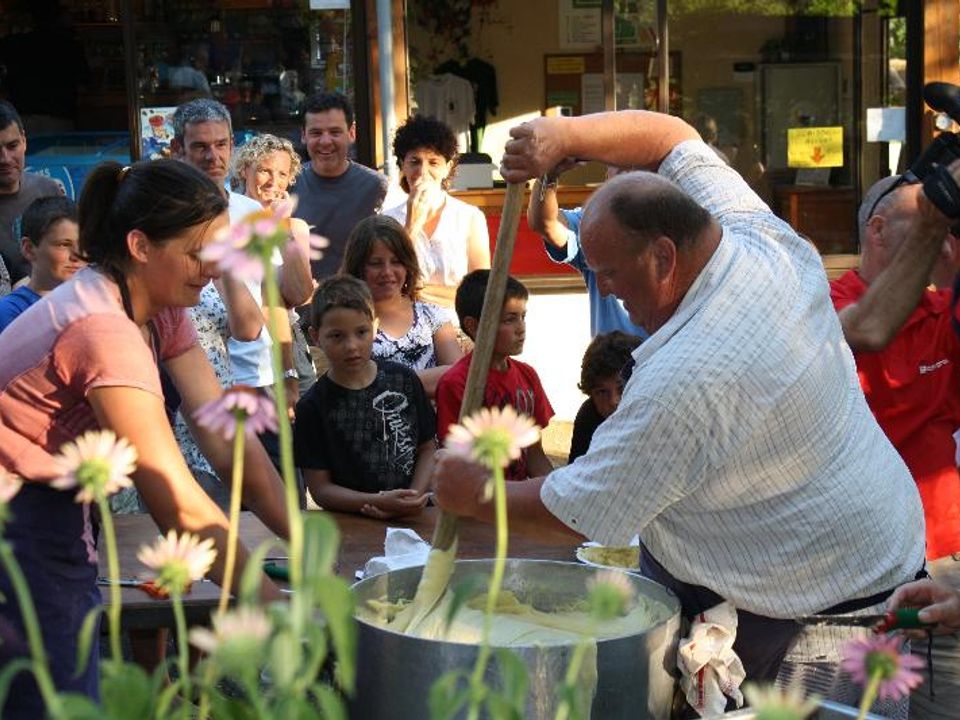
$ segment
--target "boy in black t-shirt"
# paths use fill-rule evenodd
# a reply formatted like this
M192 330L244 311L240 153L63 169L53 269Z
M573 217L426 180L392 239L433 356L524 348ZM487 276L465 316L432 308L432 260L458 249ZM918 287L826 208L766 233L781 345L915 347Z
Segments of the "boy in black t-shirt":
M329 369L297 404L294 438L296 460L312 498L324 509L355 512L382 519L418 513L426 504L429 479L434 459L436 423L434 411L415 372L396 363L371 360L375 328L373 302L367 286L355 277L333 276L319 285L311 303L311 335L327 357Z

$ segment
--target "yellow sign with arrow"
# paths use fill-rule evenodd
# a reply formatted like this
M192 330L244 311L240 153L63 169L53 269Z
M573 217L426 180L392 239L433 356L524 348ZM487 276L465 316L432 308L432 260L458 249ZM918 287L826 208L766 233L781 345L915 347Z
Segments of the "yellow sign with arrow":
M787 146L788 166L792 168L826 168L843 166L843 127L805 127L788 129L788 141Z

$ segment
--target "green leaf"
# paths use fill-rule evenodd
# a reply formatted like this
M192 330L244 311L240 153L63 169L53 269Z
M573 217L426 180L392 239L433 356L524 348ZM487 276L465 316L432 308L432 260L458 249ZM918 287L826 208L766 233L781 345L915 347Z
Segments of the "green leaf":
M483 578L479 575L469 575L452 587L451 596L451 600L445 618L445 629L448 629L456 615L466 602L480 593L485 583Z
M318 606L325 616L330 632L333 650L336 660L336 672L338 684L347 693L353 692L355 682L357 635L357 627L354 615L355 610L353 593L345 581L337 577L331 576L318 585L316 598Z
M304 646L307 655L305 661L305 670L310 678L318 676L326 659L329 647L325 626L315 623L309 623L305 629Z
M168 717L169 709L180 690L181 685L181 681L177 680L164 687L157 695L156 714L157 718L164 718Z
M94 632L99 632L99 617L105 606L100 605L93 608L88 612L82 624L78 639L76 662L76 669L74 677L79 677L85 670L89 660L90 650L94 635Z
M20 672L25 671L30 672L32 669L32 663L26 658L18 658L8 662L0 672L0 707L4 706L9 688L15 676Z
M100 687L102 705L110 717L116 720L142 720L151 716L155 686L151 678L140 666L133 664L117 663L111 661L103 663Z
M440 676L433 684L430 689L428 699L431 720L451 720L467 703L469 698L468 675L466 671L457 669L449 671Z
M303 653L299 639L293 636L291 630L285 629L276 634L271 644L268 665L271 680L277 688L286 688L293 682L300 667Z
M317 720L319 716L315 707L304 697L287 697L278 702L274 710L274 716L283 720Z
M513 706L508 698L501 694L491 691L486 698L487 716L494 720L524 720L523 709L519 710Z
M345 704L341 695L332 688L327 685L313 685L313 690L315 694L317 702L321 711L321 717L325 720L347 720L347 714Z
M304 541L303 546L303 574L306 586L311 589L317 588L321 581L333 574L339 546L340 535L336 523L325 513L306 513L303 522Z
M241 578L238 602L240 604L257 604L259 600L260 585L264 578L263 567L266 558L271 551L278 548L283 552L287 552L285 544L275 540L268 540L261 544L253 551L249 555Z
M520 657L510 650L501 648L493 651L498 664L501 680L503 697L518 714L517 717L522 717L525 709L529 685L529 680L527 668L524 662Z
M84 695L76 694L61 694L60 698L64 712L64 717L70 720L103 720L104 714L102 710L96 706L90 698Z
M247 700L243 700L236 698L226 697L218 693L211 695L211 714L214 720L263 720L257 716L256 709L252 707Z
M582 691L574 684L563 684L559 689L558 693L561 705L566 704L568 711L568 718L571 720L582 720L582 715L581 711L582 703Z

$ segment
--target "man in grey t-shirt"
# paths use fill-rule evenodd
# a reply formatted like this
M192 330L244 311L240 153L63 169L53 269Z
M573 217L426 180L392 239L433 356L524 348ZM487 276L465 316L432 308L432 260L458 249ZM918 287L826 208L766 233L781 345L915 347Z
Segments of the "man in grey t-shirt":
M30 274L30 265L20 252L19 233L15 231L15 224L26 208L37 198L64 194L62 186L51 178L33 173L23 172L27 144L22 120L13 106L5 101L0 101L0 295L10 291L9 285Z
M313 277L318 280L338 272L348 235L359 220L379 212L387 189L387 177L349 159L349 150L356 137L353 110L347 98L338 93L323 93L310 96L306 101L303 113L302 140L311 161L292 188L299 202L293 215L306 221L316 233L327 237L331 243L323 252L322 260L311 262Z

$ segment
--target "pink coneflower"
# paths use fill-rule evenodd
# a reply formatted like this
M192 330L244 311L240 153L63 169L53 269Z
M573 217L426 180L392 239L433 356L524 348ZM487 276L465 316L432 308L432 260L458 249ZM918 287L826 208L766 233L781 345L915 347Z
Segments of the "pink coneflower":
M518 414L510 405L503 408L482 408L475 413L463 419L460 424L450 425L445 443L446 448L452 452L472 459L492 469L505 467L511 461L520 457L522 449L538 441L540 436L539 429L530 417Z
M178 537L176 531L171 529L165 537L158 538L154 545L142 545L137 556L140 562L157 571L156 586L167 592L181 594L188 588L191 583L204 577L209 570L216 556L213 539L200 540L198 536L185 532Z
M293 241L290 218L296 206L296 197L248 214L236 223L218 233L214 240L203 249L200 256L204 261L216 263L221 271L228 273L236 279L247 281L262 282L264 275L264 268L269 265L276 250L286 243ZM309 252L311 259L320 259L319 250L328 244L326 238L310 234L309 239Z
M216 656L217 660L229 671L239 671L245 667L254 669L260 666L259 658L271 632L271 625L267 616L261 609L244 605L223 614L217 613L212 616L212 629L197 627L190 630L189 636L191 644L208 654Z
M234 438L238 420L244 420L244 430L246 437L251 438L267 429L275 433L278 428L275 408L272 400L247 386L237 385L226 390L221 397L203 405L192 414L194 418L200 426L219 434L229 441Z
M754 711L756 720L803 720L815 712L819 706L820 696L814 695L807 697L801 683L792 683L785 688L781 688L772 684L766 685L759 685L752 683L746 683L743 687L743 693L749 705Z
M626 572L615 570L601 570L586 581L587 593L592 615L599 620L608 620L625 615L631 608L634 596L634 588Z
M62 475L51 482L52 486L59 489L68 489L80 487L75 499L77 503L90 503L101 497L107 497L120 490L131 486L132 482L129 476L136 470L137 450L124 438L118 438L112 430L87 431L74 441L63 445L54 460Z
M262 257L257 251L252 242L255 238L252 225L241 221L218 233L213 240L201 251L200 256L202 260L216 263L219 269L239 280L258 282L263 281L264 265Z
M320 260L323 256L322 249L326 248L329 244L329 240L322 236L311 233L308 237L308 244L309 248L308 253L309 259L314 260ZM295 239L291 237L287 242L287 245L292 245L299 248Z
M913 670L922 667L923 663L921 659L910 654L901 652L901 639L894 635L880 635L868 638L854 638L843 647L841 668L849 674L854 682L869 688L872 683L877 683L876 694L880 699L898 700L908 695L910 691L921 684L923 680L922 676ZM865 705L869 693L864 696ZM873 698L869 697L869 704L872 704Z

